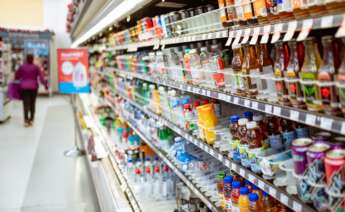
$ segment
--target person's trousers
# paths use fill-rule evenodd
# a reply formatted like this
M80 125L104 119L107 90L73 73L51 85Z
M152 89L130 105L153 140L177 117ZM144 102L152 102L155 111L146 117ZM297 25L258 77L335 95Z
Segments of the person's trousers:
M21 96L23 101L24 115L24 121L27 122L31 122L34 120L35 112L36 100L37 94L37 90L22 90L21 92Z

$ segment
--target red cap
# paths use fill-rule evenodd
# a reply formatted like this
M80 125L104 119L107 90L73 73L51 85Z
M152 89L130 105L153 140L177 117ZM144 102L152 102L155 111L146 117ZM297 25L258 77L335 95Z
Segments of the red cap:
M204 105L209 103L209 100L207 99L205 99L201 101L201 105Z
M184 107L184 109L190 109L191 107L191 105L190 104L186 104L182 107Z
M194 107L196 107L200 106L200 101L195 101L194 103Z

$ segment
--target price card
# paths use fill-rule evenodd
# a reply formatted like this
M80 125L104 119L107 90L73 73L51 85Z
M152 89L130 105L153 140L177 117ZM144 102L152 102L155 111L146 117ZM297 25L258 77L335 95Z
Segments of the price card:
M229 168L231 168L231 165L229 160L227 158L225 161L225 166Z
M283 40L284 41L290 41L293 37L297 27L297 21L292 21L288 23L288 27L287 32L284 37Z
M329 118L323 117L321 117L321 122L320 126L324 129L332 130L330 129L332 129L333 120Z
M205 89L201 89L201 95L205 95L204 96L206 95L206 90Z
M137 45L133 44L134 45L129 45L128 48L128 50L126 51L133 52L137 51L138 47Z
M265 183L263 181L259 180L258 181L258 187L262 189L263 191L265 188Z
M345 16L344 14L342 24L341 25L337 31L336 35L334 36L338 38L339 37L344 37L345 35Z
M273 108L273 114L279 116L281 115L281 107L275 106Z
M215 156L215 151L211 148L209 148L209 154L212 154L210 155Z
M236 33L235 39L232 45L232 48L234 48L238 45L243 33L243 30L237 30Z
M207 38L210 39L214 38L213 37L213 33L208 33L208 34Z
M253 101L252 104L252 108L254 109L258 109L258 102Z
M298 122L299 118L299 112L297 111L291 110L290 113L290 118L293 120L297 120Z
M260 27L256 27L255 29L254 27L253 34L253 35L250 41L251 46L252 45L255 45L257 43L258 37L260 33L261 28Z
M302 210L302 205L299 203L295 201L293 203L293 210L299 212L303 211Z
M251 28L248 28L244 30L244 36L241 42L241 44L246 44L248 42L251 32Z
M207 34L202 34L202 40L206 40L207 38Z
M239 104L239 98L238 97L234 97L233 100L234 104Z
M120 185L122 192L125 192L127 188L126 184L121 184L121 187Z
M216 32L216 38L221 38L222 34L222 32L220 31L218 32Z
M265 112L268 113L272 113L272 105L265 105Z
M328 16L325 16L321 18L321 28L329 28L333 26L333 20L334 16L332 15Z
M228 30L223 30L222 32L222 36L223 38L228 37Z
M211 95L211 91L207 90L206 95L210 97Z
M302 25L302 29L297 38L297 41L302 41L306 39L309 34L309 33L312 28L313 23L313 19L306 19L308 20L304 20Z
M231 165L231 169L235 171L236 169L237 171L237 164L233 163Z
M278 41L280 37L281 32L283 28L283 24L281 23L277 24L274 26L274 33L272 37L271 43L274 43Z
M248 175L248 180L253 183L254 183L255 179L255 177L251 174Z
M229 31L229 36L227 41L225 45L226 46L230 46L234 37L234 31L232 30Z
M241 176L245 177L245 171L242 167L240 170L241 171L239 171Z
M156 50L160 49L159 48L159 44L160 46L159 41L158 39L157 41L155 41L153 49Z
M261 44L265 44L268 43L269 36L271 28L271 25L266 25L265 27L264 25L264 30L263 35L260 42Z
M282 192L280 195L280 200L283 204L287 205L288 203L289 198L284 194Z
M269 187L269 194L274 197L276 197L277 191L275 188L271 187Z
M310 125L315 125L316 121L316 116L311 114L306 114L306 123Z
M345 122L342 122L341 130L341 134L344 135L345 133Z
M223 161L223 157L224 159L223 155L219 154L218 155L218 159L219 161Z
M250 107L250 100L246 100L248 99L244 100L244 103L245 107Z

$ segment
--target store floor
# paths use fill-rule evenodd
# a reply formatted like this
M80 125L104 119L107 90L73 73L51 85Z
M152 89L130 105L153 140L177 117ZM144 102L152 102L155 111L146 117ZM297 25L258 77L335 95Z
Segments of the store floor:
M19 101L13 103L11 120L5 124L0 125L0 212L96 212L100 211L90 175L87 166L85 157L76 158L67 158L63 156L63 151L73 146L74 138L73 116L71 108L66 97L54 97L50 98L39 98L37 104L37 114L34 128L23 128L22 107Z

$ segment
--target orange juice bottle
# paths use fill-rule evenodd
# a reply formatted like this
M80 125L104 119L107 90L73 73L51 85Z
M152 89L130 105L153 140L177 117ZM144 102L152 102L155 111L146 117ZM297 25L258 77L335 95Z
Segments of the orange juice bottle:
M249 189L246 187L241 187L240 190L239 204L238 203L239 211L242 212L249 212L250 210L249 211L250 202L248 197Z

